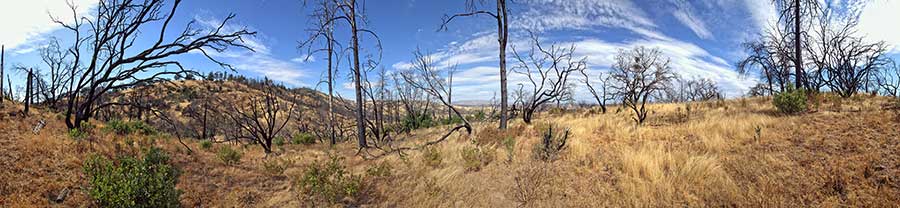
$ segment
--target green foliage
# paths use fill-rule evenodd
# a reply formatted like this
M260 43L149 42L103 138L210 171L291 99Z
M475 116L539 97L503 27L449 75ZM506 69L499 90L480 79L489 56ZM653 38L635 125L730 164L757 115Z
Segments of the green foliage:
M807 99L806 91L802 89L797 89L792 86L788 86L787 90L778 94L774 95L773 102L774 106L780 111L787 114L795 114L804 112L808 110Z
M442 125L458 124L462 124L463 123L463 119L460 117L456 116L452 116L452 117L446 119L442 119L441 122Z
M363 184L362 177L351 174L342 164L343 158L337 156L331 155L328 161L323 164L320 160L312 164L295 180L295 185L299 187L301 194L310 200L335 204L339 203L346 198L356 199L360 197Z
M203 149L210 149L212 146L212 142L208 140L204 140L200 142L200 147Z
M407 115L402 119L402 124L404 129L411 130L419 129L424 128L429 128L435 126L435 123L430 113L411 113Z
M477 171L481 170L483 166L490 164L495 158L495 152L493 149L476 146L466 146L461 151L461 155L463 162L463 166L466 171Z
M502 142L503 145L507 152L507 157L508 155L507 161L511 162L513 160L515 153L516 140L512 137L506 137Z
M230 165L237 164L240 160L242 156L242 153L238 151L233 149L227 145L223 145L219 150L217 153L217 158L227 165Z
M114 161L96 155L86 160L83 169L84 173L88 177L89 185L87 193L99 207L179 207L179 197L182 191L175 189L180 171L169 163L169 157L163 152L156 148L152 148L145 152L142 159L127 156L118 158Z
M68 133L69 137L72 138L76 140L81 140L86 138L89 136L88 132L82 130L75 128L77 129L70 129Z
M424 164L431 167L439 167L442 165L443 157L440 151L436 148L430 147L432 148L425 148L423 154L422 159Z
M110 120L103 129L104 131L109 132L114 132L120 135L128 135L134 133L139 133L145 135L154 135L157 133L156 129L140 121L128 121L128 122L117 120Z
M294 164L294 160L288 159L272 159L268 160L264 160L263 163L263 170L267 173L271 175L282 175L286 169L290 166Z
M538 160L545 161L552 161L557 159L560 151L561 151L565 148L567 140L570 135L569 129L561 128L549 123L546 127L542 127L538 128L543 132L542 141L541 143L534 146L533 153L533 157ZM561 132L560 129L564 129Z
M283 146L285 144L285 140L284 138L279 136L279 137L274 138L273 140L273 144L279 147Z
M292 145L293 144L314 144L316 141L314 135L307 133L303 132L299 132L294 134L291 140Z

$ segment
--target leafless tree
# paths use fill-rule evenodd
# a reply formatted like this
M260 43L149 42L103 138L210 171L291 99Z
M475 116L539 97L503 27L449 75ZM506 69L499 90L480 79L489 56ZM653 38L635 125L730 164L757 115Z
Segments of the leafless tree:
M776 5L779 12L779 22L787 33L792 36L792 49L793 54L791 58L793 62L795 81L794 85L798 87L808 87L805 81L804 60L802 55L803 49L804 37L808 37L808 33L803 29L808 29L818 13L820 4L818 0L772 0Z
M690 80L686 82L686 99L689 99L691 101L707 101L720 98L722 97L722 93L718 86L716 82L710 79L704 78L700 78L696 79Z
M767 94L784 91L790 82L790 73L786 64L787 60L783 58L786 53L780 53L778 45L781 35L770 35L763 40L746 42L743 45L749 54L749 56L738 62L737 65L738 72L743 75L749 74L753 71L759 71L761 78L766 81L765 90Z
M596 87L591 83L591 76L587 75L586 70L579 70L584 77L584 81L585 85L588 89L592 96L597 102L601 109L601 112L605 114L607 111L607 103L615 99L612 92L612 79L609 73L600 72L596 77L597 80L599 80L600 85Z
M897 62L892 59L888 59L887 63L881 69L876 77L877 83L879 87L883 90L885 95L896 97L900 97L900 66L898 66Z
M463 123L451 129L439 139L434 142L442 141L448 137L454 132L464 128L467 134L472 134L472 127L467 119L461 114L460 110L448 102L448 95L449 93L446 80L442 75L442 70L434 66L434 63L430 56L428 56L417 50L414 54L413 67L409 70L401 72L401 75L406 83L413 87L422 90L432 97L435 98L452 111L461 119Z
M540 42L539 37L535 34L531 32L531 37L532 43L530 49L527 53L520 53L514 46L512 49L514 56L518 63L513 68L513 72L520 74L528 79L526 92L521 96L522 102L521 108L524 122L530 124L536 111L543 105L549 101L553 101L565 97L569 92L569 76L573 73L578 73L586 69L586 63L583 58L577 58L574 56L575 46L563 47L553 44L548 47L543 47Z
M4 94L3 76L5 67L5 45L1 45L3 46L0 46L0 107L2 107L5 99L7 98Z
M253 50L243 44L242 37L256 34L245 30L230 32L222 31L227 22L235 17L230 14L218 27L207 30L193 28L196 21L191 21L179 35L173 36L166 33L181 1L174 0L170 8L165 5L163 0L149 0L136 2L131 0L101 0L91 13L91 17L79 16L74 5L69 3L74 22L68 23L55 17L51 17L55 23L68 30L74 38L68 52L72 59L72 63L68 70L72 75L65 114L67 127L76 128L99 110L114 105L119 105L123 103L105 102L98 99L108 92L123 89L176 74L188 74L196 72L184 68L179 61L169 59L170 57L192 52L198 52L224 68L233 69L229 65L210 57L209 51L223 52L230 47L235 47ZM146 47L136 47L134 43L141 34L153 35L152 44ZM168 70L163 68L172 66L179 70ZM146 26L153 23L161 23L151 28Z
M508 121L508 109L507 78L506 55L507 44L509 35L508 25L509 27L507 1L505 0L496 0L496 11L494 12L487 10L481 10L477 7L485 4L485 0L466 0L466 12L452 15L445 15L439 30L446 30L448 24L456 18L480 15L486 15L497 21L497 32L499 48L500 85L501 89L500 102L500 129L506 129Z
M35 83L38 88L39 93L42 97L40 101L53 109L57 109L58 102L63 95L69 91L67 84L72 78L69 71L71 65L68 61L68 53L61 49L58 40L54 39L50 41L48 45L40 50L40 57L47 68L46 73L35 73L36 78Z
M823 83L839 95L843 97L849 97L855 94L861 89L868 87L877 70L885 63L884 55L887 50L887 45L883 42L867 43L862 36L856 36L855 29L859 19L853 15L844 19L839 19L829 10L825 10L816 31L815 40L810 41L810 57L818 68Z
M675 77L671 70L670 61L667 57L664 57L658 49L650 49L643 47L639 47L629 50L622 50L616 56L616 62L612 69L612 78L616 83L613 88L615 89L615 95L623 100L623 104L634 111L635 115L632 119L639 125L643 123L647 117L648 110L646 106L651 96L666 87L671 80Z
M310 35L308 39L300 43L300 48L307 48L307 54L306 59L310 59L315 54L321 52L326 53L327 67L327 75L325 79L328 90L328 136L332 145L336 144L336 140L335 119L336 119L334 107L334 85L336 66L340 61L335 61L335 59L340 57L338 48L340 44L335 38L334 33L335 25L333 19L335 19L338 7L333 0L320 0L315 2L316 6L315 12L309 16L313 17L309 31ZM323 46L319 47L313 46L320 41Z
M248 139L260 145L267 154L272 152L272 141L284 128L291 119L294 114L296 103L296 97L291 96L282 89L272 85L267 81L259 90L262 96L248 96L249 98L240 97L240 94L227 99L218 101L226 105L225 109L220 112L229 118L230 121L240 129L237 139ZM242 100L248 100L243 103Z
M360 10L360 5L365 5L364 0L361 4L356 0L330 0L336 10L334 17L328 20L325 25L333 25L337 21L343 21L347 23L351 39L350 45L352 65L351 70L353 74L352 78L355 84L355 88L357 131L357 136L358 144L360 149L368 147L366 140L365 107L365 101L364 90L362 84L363 75L367 69L363 69L360 60L360 35L367 34L375 38L380 60L380 41L376 33L368 29L364 28L368 21L364 12L366 10ZM377 62L370 60L367 65L372 69L376 66Z

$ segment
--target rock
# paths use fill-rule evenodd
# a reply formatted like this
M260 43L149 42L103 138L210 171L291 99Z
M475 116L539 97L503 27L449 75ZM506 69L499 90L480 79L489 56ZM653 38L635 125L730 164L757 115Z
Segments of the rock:
M65 188L55 197L54 202L57 203L62 203L66 198L70 191L68 188Z

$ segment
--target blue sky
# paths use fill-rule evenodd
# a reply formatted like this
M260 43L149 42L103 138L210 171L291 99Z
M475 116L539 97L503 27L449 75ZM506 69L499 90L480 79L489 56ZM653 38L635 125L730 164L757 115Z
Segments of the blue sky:
M674 0L523 0L511 4L511 46L526 50L528 40L524 32L525 28L540 31L543 42L557 42L564 45L575 44L577 55L586 57L592 74L607 70L618 50L638 46L657 47L672 59L672 68L684 78L710 78L717 81L730 97L739 96L757 81L753 76L741 77L734 70L734 63L744 56L740 43L757 37L764 27L775 19L775 11L769 0L716 0L696 1ZM383 47L381 65L390 71L407 68L414 49L420 48L433 56L440 66L458 65L460 71L455 78L455 100L487 100L498 90L497 49L494 21L486 17L463 18L450 24L448 31L437 31L443 15L464 11L464 0L367 0L366 5L370 29L379 34ZM297 49L298 43L308 37L309 9L300 0L228 0L187 0L182 3L170 28L178 32L192 19L204 24L220 21L230 13L238 15L228 28L247 28L260 34L246 40L257 52L234 50L215 55L220 60L234 65L241 74L254 77L266 76L290 86L316 87L323 74L323 54L312 54L313 59L305 60L306 50ZM49 22L48 14L65 15L66 3L61 0L35 0L31 1L4 1L0 7L0 22L5 31L0 31L0 42L7 47L7 69L17 65L41 67L36 49L46 44L49 36L65 40L70 35ZM860 31L872 39L886 41L896 54L900 41L898 27L885 27L890 19L899 20L900 2L896 0L829 0L824 3L838 7L863 9ZM204 72L223 69L195 54L177 57L188 67ZM351 86L346 75L348 64L342 64L338 89L346 97L352 97ZM80 7L79 12L88 11L97 0L75 0ZM588 100L586 90L578 88L578 100ZM510 87L523 80L521 76L511 75ZM372 38L366 38L362 44L372 53ZM346 30L338 29L339 38L346 42ZM14 74L14 84L22 84L21 74Z

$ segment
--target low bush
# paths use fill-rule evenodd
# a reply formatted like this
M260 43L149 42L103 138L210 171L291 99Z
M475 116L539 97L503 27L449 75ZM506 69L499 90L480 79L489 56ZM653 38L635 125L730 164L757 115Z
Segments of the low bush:
M369 167L366 171L366 175L369 176L379 178L384 178L392 176L393 168L393 167L390 162L384 161L386 162L381 162L376 164L373 166Z
M280 147L284 145L285 144L285 140L284 138L279 136L279 137L274 138L272 142L273 142L274 145Z
M85 161L83 170L89 181L87 193L99 207L180 207L179 198L182 192L176 188L180 171L169 163L169 157L158 148L152 148L144 152L142 160L128 156L121 157L113 161L100 156L93 156Z
M218 151L216 156L220 160L227 165L231 165L239 163L240 160L243 154L236 150L235 150L230 147L226 145L223 145Z
M204 140L200 142L200 147L203 149L210 149L212 146L212 142L208 140Z
M468 147L463 147L460 154L463 162L463 166L466 171L478 171L482 169L482 167L487 165L494 161L495 157L495 152L493 149L476 146L466 146Z
M775 94L773 98L773 104L780 112L788 114L795 114L805 112L808 110L807 102L807 98L806 91L802 89L797 89L792 86L788 86L788 88L783 92Z
M514 158L515 152L516 141L515 139L511 137L508 137L502 141L503 145L507 152L507 161L511 163Z
M503 141L518 138L525 129L523 125L511 125L508 129L504 130L492 127L488 127L480 130L476 134L474 141L477 145L488 146L500 145Z
M81 140L87 138L89 134L87 132L76 128L77 129L73 129L69 130L68 134L70 138L77 140Z
M442 165L443 157L441 153L437 148L431 147L429 148L425 148L423 152L422 159L424 164L431 167L439 167Z
M552 124L548 124L545 128L539 128L543 133L541 143L535 145L533 151L533 157L538 160L545 161L552 161L557 159L560 152L565 148L567 140L570 135L569 129L565 128L561 128L556 126Z
M271 159L267 160L264 160L262 166L263 164L263 170L267 173L271 175L276 175L274 176L282 175L287 168L294 164L294 160L288 159Z
M140 121L128 121L128 122L117 120L110 120L103 129L104 131L109 132L114 132L120 135L128 135L134 133L139 133L145 135L153 135L157 133L156 129Z
M346 198L357 202L361 196L363 185L362 177L350 173L342 164L343 158L336 156L330 156L329 160L324 162L320 161L315 162L305 169L301 175L295 179L294 183L299 189L301 196L303 196L307 202L323 202L331 204L351 203L353 201L345 201Z
M315 138L312 134L308 133L295 133L292 138L291 141L292 144L314 144L316 140L315 139Z

